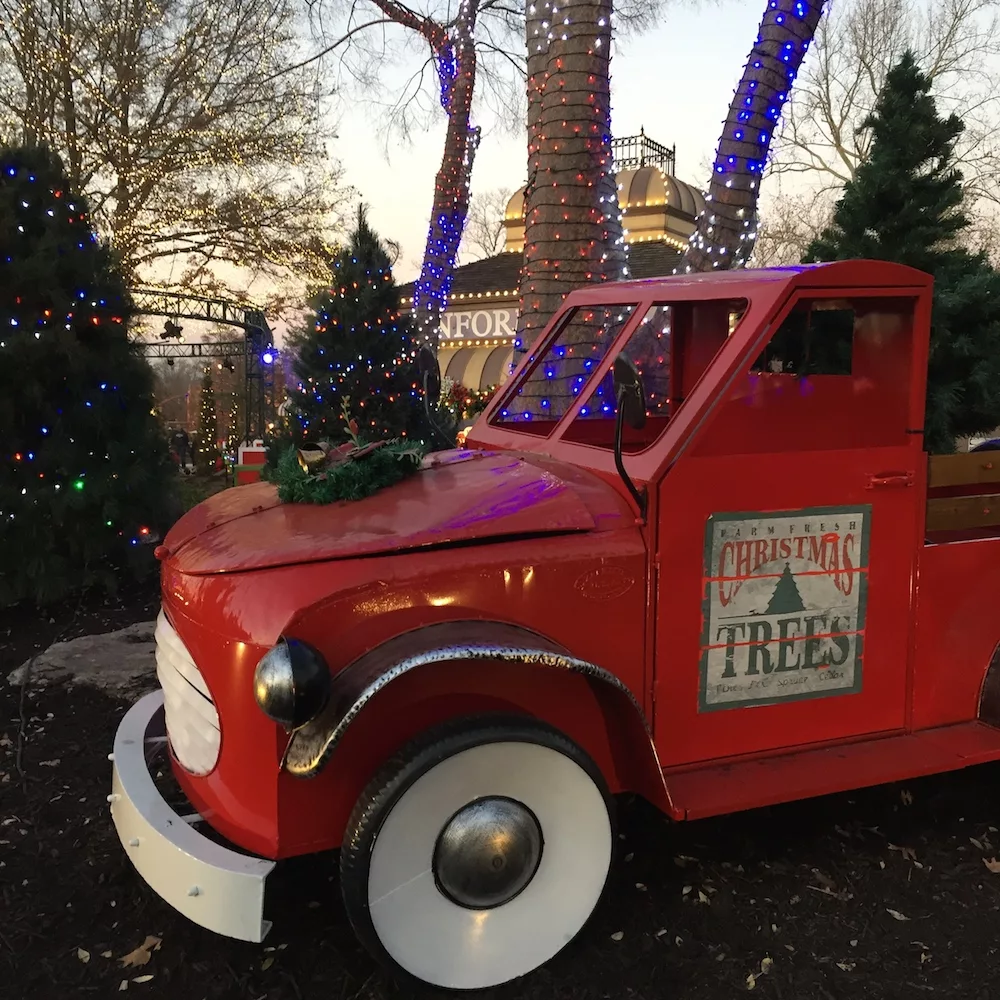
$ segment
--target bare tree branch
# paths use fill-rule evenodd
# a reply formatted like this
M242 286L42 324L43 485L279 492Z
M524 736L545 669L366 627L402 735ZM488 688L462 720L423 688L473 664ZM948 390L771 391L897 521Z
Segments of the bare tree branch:
M802 175L818 186L843 186L869 154L871 137L860 125L873 108L888 72L907 48L912 49L934 86L934 94L943 114L956 112L967 125L957 148L958 164L963 173L967 190L974 199L998 200L994 180L1000 168L1000 148L995 139L1000 110L1000 1L992 0L835 0L827 18L822 22L811 51L798 78L777 141L778 152L769 173Z
M495 255L502 248L503 242L505 209L514 191L508 188L497 188L472 196L462 245L463 249L470 260L476 260Z
M199 280L217 264L231 265L248 274L313 279L324 273L344 193L338 186L339 168L327 158L326 143L333 137L324 118L333 90L310 58L303 61L296 0L157 0L0 0L0 129L28 143L48 143L64 158L73 186L89 197L98 227L114 242L130 275L157 280L157 261L179 265L188 280Z

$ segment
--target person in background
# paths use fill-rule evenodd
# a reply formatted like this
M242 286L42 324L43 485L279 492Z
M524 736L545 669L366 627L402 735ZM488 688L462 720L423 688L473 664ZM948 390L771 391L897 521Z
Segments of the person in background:
M190 474L192 461L190 446L190 439L185 429L180 426L174 429L171 439L171 446L177 454L181 468L185 474Z

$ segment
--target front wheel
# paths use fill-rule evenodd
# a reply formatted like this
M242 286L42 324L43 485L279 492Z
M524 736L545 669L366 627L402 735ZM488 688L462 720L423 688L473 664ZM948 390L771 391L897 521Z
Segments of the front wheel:
M465 719L434 729L410 743L386 763L362 793L348 823L341 852L341 882L346 911L360 940L377 960L432 986L465 990L489 988L522 976L549 960L576 936L600 900L610 869L614 839L611 802L604 779L590 757L567 737L547 725L517 717L508 719Z

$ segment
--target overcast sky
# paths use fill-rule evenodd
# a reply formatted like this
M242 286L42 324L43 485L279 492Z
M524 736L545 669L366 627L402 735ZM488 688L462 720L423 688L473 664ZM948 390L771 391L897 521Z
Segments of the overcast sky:
M764 10L765 0L710 0L697 8L686 3L666 7L657 27L618 46L612 61L612 128L614 136L636 135L642 125L650 139L677 148L677 173L680 179L703 187L731 96L738 82ZM340 110L339 138L333 150L345 169L346 180L369 206L371 222L382 236L398 241L403 250L394 275L399 283L414 278L419 270L426 235L435 175L442 153L444 118L409 145L394 143L385 157L385 137L372 129L372 108L358 105ZM472 191L503 187L514 188L526 178L526 142L523 134L513 137L503 134L491 120L479 120L484 134L475 162Z

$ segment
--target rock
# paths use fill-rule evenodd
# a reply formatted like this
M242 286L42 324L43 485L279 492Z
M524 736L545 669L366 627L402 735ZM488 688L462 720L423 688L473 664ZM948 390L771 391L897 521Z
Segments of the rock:
M30 679L33 685L44 685L68 679L72 683L83 683L102 689L118 689L141 685L152 688L155 684L155 621L135 624L114 632L87 636L56 643L35 658ZM7 679L10 685L17 686L22 683L31 660L9 672Z

